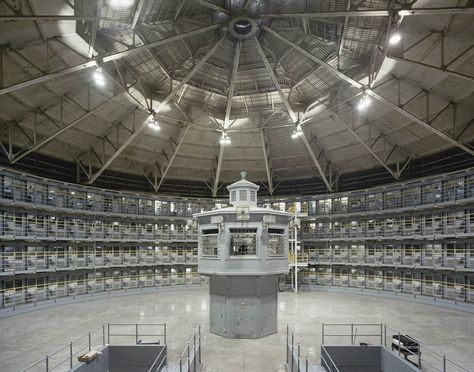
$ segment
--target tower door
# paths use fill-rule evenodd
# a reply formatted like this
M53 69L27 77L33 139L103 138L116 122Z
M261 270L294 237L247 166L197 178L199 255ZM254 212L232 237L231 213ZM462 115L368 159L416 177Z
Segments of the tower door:
M234 314L234 322L235 336L245 338L251 337L255 333L256 319L256 311L255 307L254 300L249 298L243 298L239 299L236 299L235 303Z

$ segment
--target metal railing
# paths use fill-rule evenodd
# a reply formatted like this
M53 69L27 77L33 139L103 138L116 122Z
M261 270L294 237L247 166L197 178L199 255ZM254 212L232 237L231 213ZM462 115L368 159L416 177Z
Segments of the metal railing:
M322 346L326 345L328 337L334 340L330 345L341 344L348 344L344 340L350 339L350 344L353 345L359 343L381 345L385 346L389 345L394 353L403 357L420 368L423 366L423 371L448 372L473 372L442 353L436 351L422 343L418 340L411 337L382 323L335 323L329 324L327 323L322 325ZM400 341L400 336L404 336L418 344L418 351L414 352L402 346L397 346L395 352L392 344L393 336L397 336ZM331 328L335 329L335 332L330 332ZM413 357L414 361L408 358Z
M0 290L0 310L5 309L15 310L19 305L30 305L34 306L43 301L56 301L60 299L74 298L87 295L92 296L96 294L109 294L116 291L139 290L150 288L154 288L180 286L191 286L202 285L208 283L208 278L201 276L195 272L182 272L180 273L170 273L127 275L97 278L68 280L21 287L8 288Z
M167 357L166 359L167 351L167 345L164 345L164 346L158 354L150 368L149 368L147 372L159 372L166 365ZM163 356L164 353L164 358Z
M418 278L404 278L400 276L371 275L365 273L365 267L363 273L350 274L350 266L347 273L341 272L313 272L305 270L300 275L302 285L322 285L340 288L356 288L361 290L365 290L410 295L416 298L430 298L434 300L447 300L456 305L463 304L470 307L474 302L474 284L461 283L457 282L455 274L453 274L454 281L449 281L447 277L444 281ZM382 268L381 270L391 271L393 275L393 268ZM401 271L394 273L401 275Z
M197 372L201 370L202 361L201 344L201 328L199 325L188 340L185 348L179 357L175 365L168 370L171 372Z
M297 340L294 332L290 332L289 326L287 324L286 331L286 360L287 372L310 372L315 370L315 365L313 365L308 356L303 350L300 343Z
M103 324L74 340L73 340L37 361L22 369L21 372L46 371L46 372L55 371L67 371L72 368L75 362L75 358L91 350L102 348L107 344L111 344L111 337L127 337L135 340L135 344L140 344L140 337L154 337L157 341L155 344L163 341L163 345L166 345L166 324ZM139 327L152 327L154 326L162 329L161 333L141 333ZM114 333L114 328L120 327L133 327L132 331L126 330L127 333ZM159 359L160 353L154 363ZM154 371L160 370L155 368Z
M329 354L327 350L324 346L321 346L321 365L329 372L340 372L339 368L337 366Z
M106 345L105 332L105 325L102 325L68 343L54 351L48 354L43 358L21 370L21 372L34 371L67 371L73 367L75 358L95 348L101 348Z

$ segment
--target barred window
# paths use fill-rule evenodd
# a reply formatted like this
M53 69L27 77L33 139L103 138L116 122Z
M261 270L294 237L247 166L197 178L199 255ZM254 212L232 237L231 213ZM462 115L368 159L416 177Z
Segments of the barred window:
M270 228L268 230L268 243L267 252L268 256L282 256L286 253L284 229Z
M202 250L201 255L204 256L218 256L218 234L219 230L217 229L205 229L207 230L202 230Z
M256 228L235 228L230 230L231 237L230 246L230 256L257 255L257 248L256 244L257 230Z

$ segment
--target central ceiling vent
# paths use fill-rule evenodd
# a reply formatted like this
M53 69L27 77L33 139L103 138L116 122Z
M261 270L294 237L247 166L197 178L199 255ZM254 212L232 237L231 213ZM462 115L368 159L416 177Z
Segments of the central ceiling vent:
M229 31L231 35L235 38L240 40L249 38L253 36L256 32L258 28L257 23L253 19L244 17L233 18L229 23Z

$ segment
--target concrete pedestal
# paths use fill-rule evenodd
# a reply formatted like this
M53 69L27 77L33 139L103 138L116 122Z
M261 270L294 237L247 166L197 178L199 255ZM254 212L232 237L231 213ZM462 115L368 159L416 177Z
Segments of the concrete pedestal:
M212 275L209 282L210 294L210 331L215 334L230 338L246 338L251 339L263 337L277 332L278 275L254 276L230 276Z

